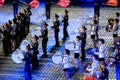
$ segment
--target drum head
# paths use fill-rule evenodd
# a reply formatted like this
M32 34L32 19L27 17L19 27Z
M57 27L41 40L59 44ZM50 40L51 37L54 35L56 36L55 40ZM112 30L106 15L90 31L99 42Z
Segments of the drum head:
M65 16L61 13L57 13L57 14L59 17L58 19L61 23L62 21L64 17Z
M21 61L25 58L24 57L23 53L19 52L13 52L12 55L12 60L16 63L22 63L24 61Z
M72 43L65 43L65 49L72 50L74 49L74 44Z
M32 47L31 42L27 40L23 40L21 44L20 45L20 50L21 50L26 52L26 45L30 44L30 47Z
M52 59L53 63L58 64L60 64L62 61L62 56L59 54L54 54L52 57Z
M40 36L42 35L41 29L42 30L41 28L33 28L30 33L30 34L33 39L35 35L39 37Z

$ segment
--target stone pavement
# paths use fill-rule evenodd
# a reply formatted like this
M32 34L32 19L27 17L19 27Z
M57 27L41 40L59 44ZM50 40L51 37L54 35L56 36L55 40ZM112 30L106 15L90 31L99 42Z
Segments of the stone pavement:
M40 65L38 69L31 72L32 74L32 80L63 80L65 79L63 74L62 65L56 65L53 63L51 58L53 54L54 54L57 52L63 52L64 50L64 44L61 40L63 36L62 25L60 27L59 39L60 41L60 47L57 48L53 47L55 43L54 38L54 32L51 28L49 31L49 39L47 47L48 57L46 58L39 58L39 65ZM9 57L3 57L3 50L1 40L0 41L0 80L24 80L24 62L19 64L14 63L11 58L11 54ZM75 35L77 35L78 34L73 34L74 31L77 31L77 29L81 29L81 27L86 21L88 17L93 16L93 7L87 6L89 7L81 6L70 6L67 8L69 11L69 17L70 15L69 23L68 32L69 30L70 39L73 40L75 39ZM101 10L100 24L99 37L105 39L105 44L106 48L105 55L106 58L112 55L112 54L109 48L113 46L113 41L112 34L110 31L109 33L105 31L105 25L107 25L107 19L113 17L115 17L115 13L119 11L120 13L119 8L106 7L102 7ZM45 12L44 5L42 2L41 4L37 10L32 9L32 12L30 29L39 27L41 26L39 26L42 20L45 20ZM11 4L7 4L1 8L0 9L0 26L1 26L6 22L9 20L11 20L13 17L12 5ZM72 76L72 80L82 80L82 77L85 75L91 75L89 74L84 72L83 69L83 65L87 62L91 62L91 56L89 55L87 55L86 61L81 64L81 68ZM63 13L64 11L64 9L54 5L52 5L51 12L51 18L53 18L55 13ZM86 49L91 48L92 48L92 45L90 35L90 25L86 25L87 29L87 42ZM115 73L115 68L109 68L109 74L110 72L109 79L110 80L116 80ZM38 57L39 57L42 55L41 40L40 38L39 40L39 52L40 50ZM73 57L73 55L71 52L71 65L73 66L75 65L75 61ZM27 6L24 4L20 4L19 7L19 11L21 11ZM29 34L26 38L28 40L33 40Z

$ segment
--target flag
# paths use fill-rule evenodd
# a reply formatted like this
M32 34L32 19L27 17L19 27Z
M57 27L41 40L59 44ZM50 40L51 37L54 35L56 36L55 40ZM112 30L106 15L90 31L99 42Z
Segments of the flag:
M108 0L107 5L112 6L116 6L114 7L118 6L118 0Z
M0 0L0 6L1 8L4 4L4 0Z
M71 1L69 0L61 0L56 4L59 6L63 8L66 8L68 5L69 7L69 5Z
M37 9L40 3L38 3L40 2L36 0L32 0L29 4L33 9Z

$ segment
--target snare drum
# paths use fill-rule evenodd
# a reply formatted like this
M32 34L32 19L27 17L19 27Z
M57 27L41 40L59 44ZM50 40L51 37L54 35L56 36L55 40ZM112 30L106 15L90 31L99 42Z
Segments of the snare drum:
M30 33L30 34L33 39L35 35L39 37L40 36L42 35L42 29L40 28L33 28Z
M23 61L25 52L23 51L18 51L20 52L17 51L15 52L13 52L12 55L12 60L16 63L22 63Z
M26 51L26 46L29 44L32 49L32 43L31 42L27 40L23 40L20 45L20 50L27 52Z
M57 53L52 56L52 60L54 64L60 64L62 61L62 53Z

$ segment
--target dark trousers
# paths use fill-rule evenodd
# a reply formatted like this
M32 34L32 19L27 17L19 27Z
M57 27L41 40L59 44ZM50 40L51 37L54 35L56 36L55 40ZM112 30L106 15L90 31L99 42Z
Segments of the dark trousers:
M34 69L38 67L39 65L37 57L38 51L33 51L32 60L32 69Z
M66 37L70 37L68 35L67 28L68 24L64 24L63 33L64 37L62 38L66 39Z
M29 71L25 71L25 80L31 80L31 72Z
M94 15L97 14L101 15L100 14L100 5L98 4L96 5L94 5Z
M120 80L120 62L117 62L116 69L116 79L119 80Z
M13 8L14 18L18 13L18 3L13 3Z
M50 7L48 6L44 7L46 8L46 19L50 19Z
M47 53L46 49L47 45L47 41L49 41L47 39L43 39L42 42L43 55L45 55L46 57Z
M59 46L59 38L58 33L59 35L59 30L55 30L55 38L56 46Z
M3 55L8 56L9 54L9 41L8 40L10 39L4 38L3 39L2 43L3 41L3 49L5 54Z
M85 58L85 50L86 40L82 40L81 47L82 60L86 59Z

